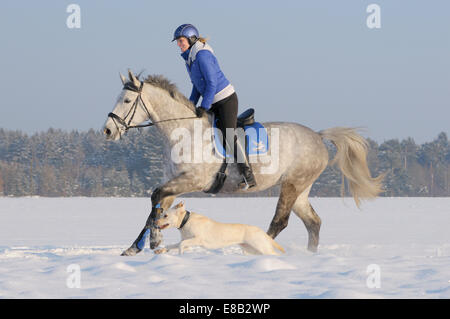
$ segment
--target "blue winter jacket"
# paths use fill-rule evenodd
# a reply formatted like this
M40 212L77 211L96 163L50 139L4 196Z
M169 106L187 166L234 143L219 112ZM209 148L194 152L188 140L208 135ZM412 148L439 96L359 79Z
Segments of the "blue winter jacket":
M220 92L223 97L223 89L227 95L231 95L234 91L230 83L226 78L220 68L217 60L210 46L199 41L197 41L191 48L181 54L186 62L186 67L192 83L193 87L191 95L189 99L196 105L201 95L203 98L200 106L208 110L217 98L216 94Z

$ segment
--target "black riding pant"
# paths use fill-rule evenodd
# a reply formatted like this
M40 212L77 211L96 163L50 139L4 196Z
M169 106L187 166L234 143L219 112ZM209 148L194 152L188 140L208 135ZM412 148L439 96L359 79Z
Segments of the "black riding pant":
M218 123L218 127L221 131L223 135L223 145L226 145L227 154L231 154L230 146L233 145L236 151L236 135L234 134L237 124L238 102L237 94L233 93L232 95L215 103L211 105L210 111L214 113L215 117L219 119ZM226 134L226 128L233 128L232 134ZM234 157L236 160L236 152L233 152Z

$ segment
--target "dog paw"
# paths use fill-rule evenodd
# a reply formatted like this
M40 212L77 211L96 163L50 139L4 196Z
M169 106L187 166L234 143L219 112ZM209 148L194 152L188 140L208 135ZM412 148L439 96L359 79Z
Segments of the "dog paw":
M156 254L161 254L166 253L169 251L165 248L162 248L154 250L155 255Z

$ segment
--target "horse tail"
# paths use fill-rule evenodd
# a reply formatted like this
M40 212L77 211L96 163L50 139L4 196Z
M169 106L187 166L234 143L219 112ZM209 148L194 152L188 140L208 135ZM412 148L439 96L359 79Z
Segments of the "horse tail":
M336 156L330 163L330 165L337 164L343 174L341 190L342 197L344 194L344 177L348 179L349 188L357 206L360 207L360 199L371 199L377 197L382 190L382 181L384 173L375 178L371 177L367 162L368 142L361 136L357 132L354 128L336 127L320 131L319 134L321 137L330 141L336 146L337 152Z

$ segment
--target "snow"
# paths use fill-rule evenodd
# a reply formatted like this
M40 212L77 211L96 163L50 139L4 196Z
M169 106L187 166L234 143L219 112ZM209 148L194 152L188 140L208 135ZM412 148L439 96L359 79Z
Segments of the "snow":
M172 254L156 255L148 248L135 257L123 257L119 254L131 244L139 233L150 211L150 200L141 198L0 198L0 298L450 298L450 198L383 198L363 203L362 209L358 210L351 199L329 198L312 198L311 203L322 220L321 239L318 253L314 254L306 250L307 233L302 221L292 214L288 226L276 239L287 251L283 256L247 256L236 246L210 251L197 247L182 255ZM277 198L184 198L188 209L219 221L252 224L267 230L276 208ZM178 242L180 237L177 230L164 230L165 243Z

